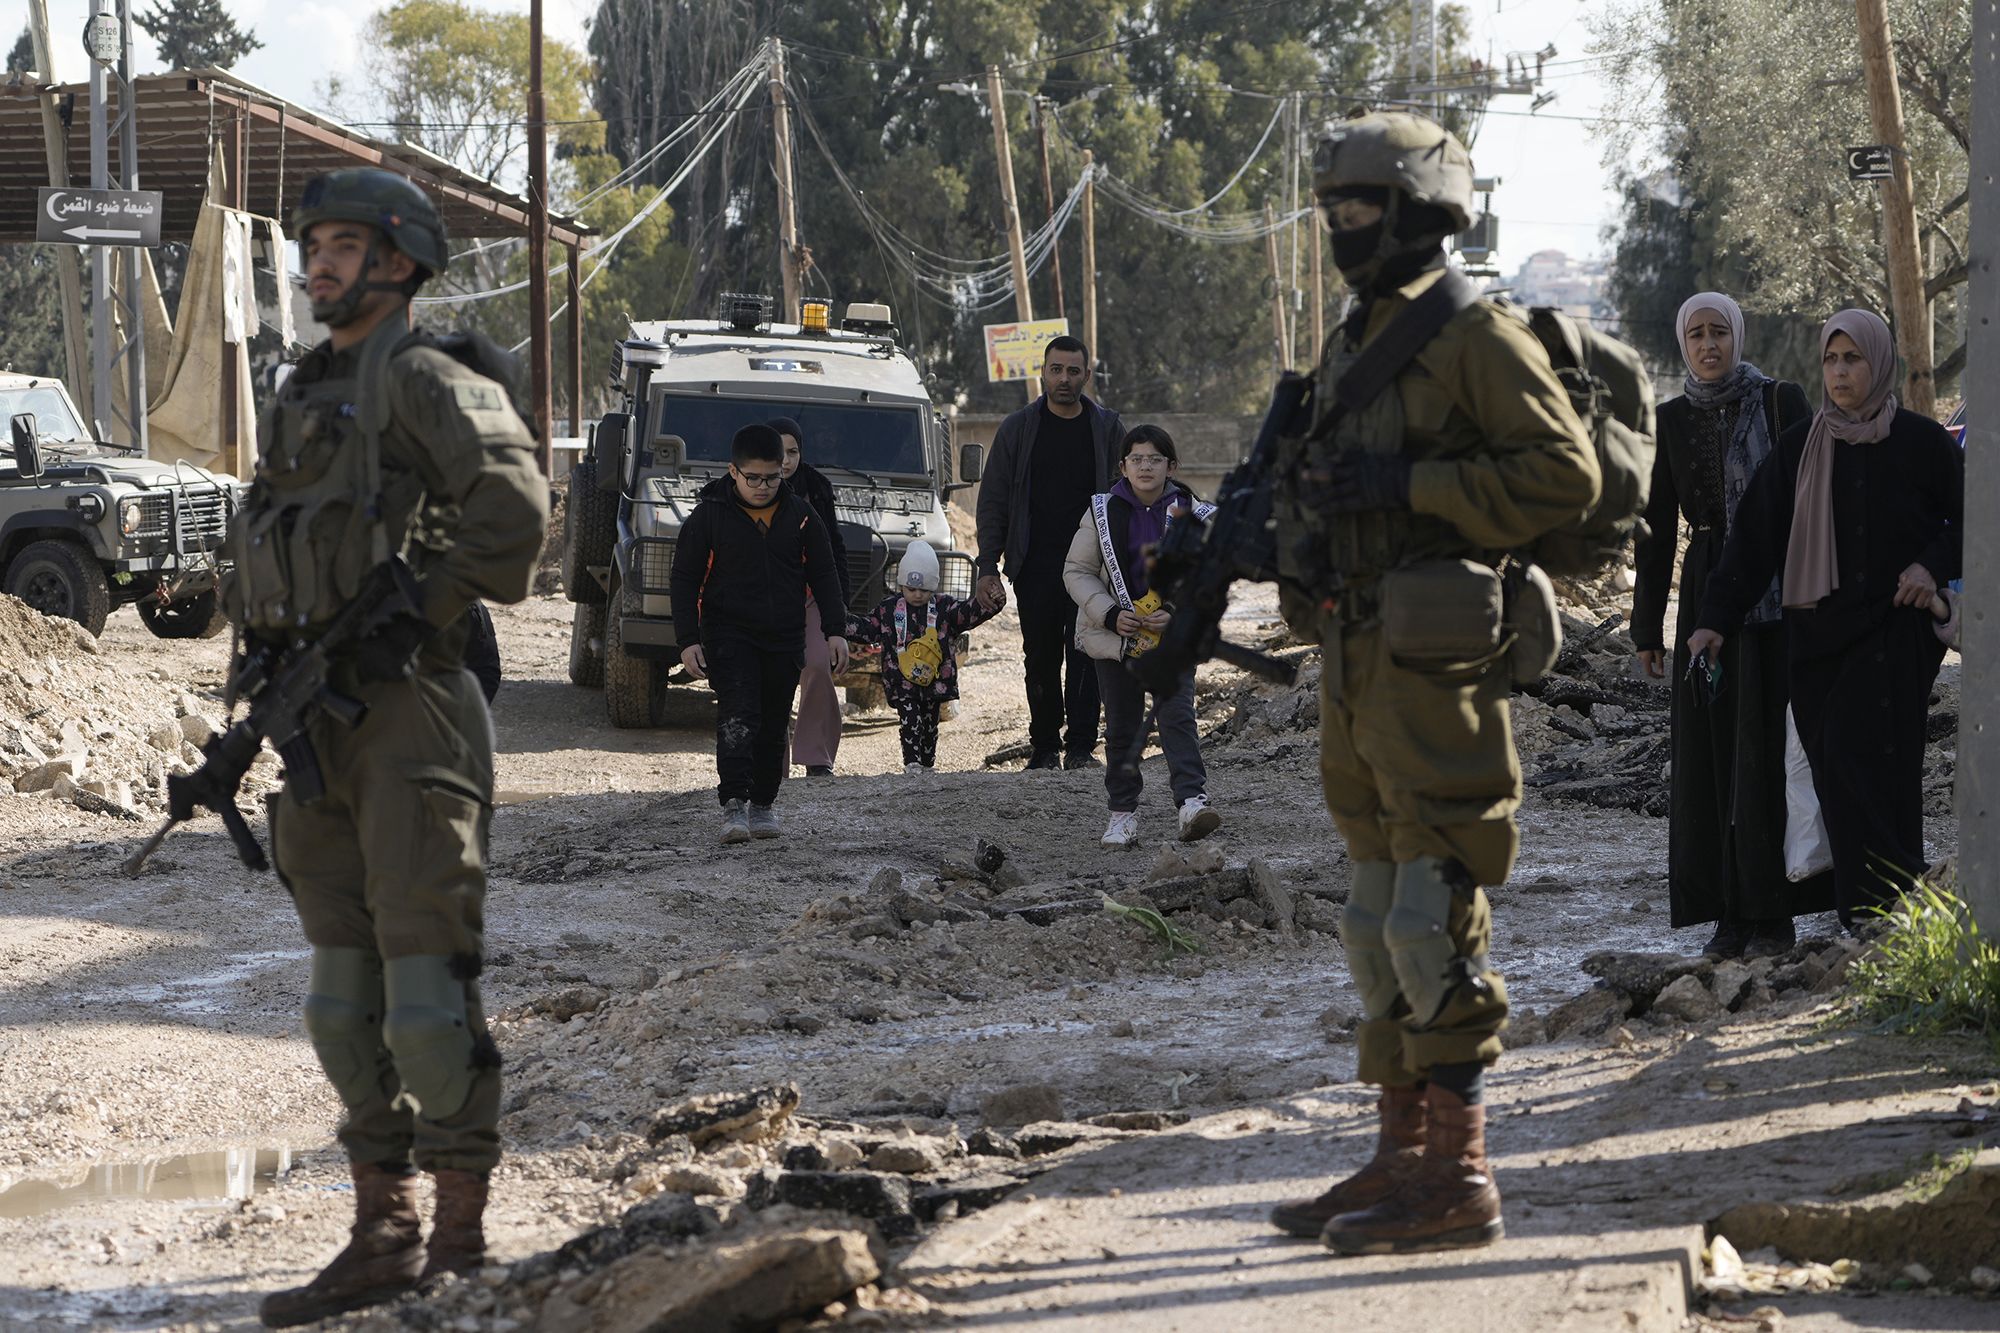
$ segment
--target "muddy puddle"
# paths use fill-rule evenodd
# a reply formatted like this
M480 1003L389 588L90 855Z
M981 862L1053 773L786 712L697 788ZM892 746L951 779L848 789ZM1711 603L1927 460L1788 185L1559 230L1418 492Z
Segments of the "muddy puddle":
M247 1199L286 1173L292 1164L290 1147L238 1147L144 1161L99 1164L58 1179L26 1179L0 1192L0 1219L18 1219L39 1216L86 1204L132 1200L171 1201L197 1203Z

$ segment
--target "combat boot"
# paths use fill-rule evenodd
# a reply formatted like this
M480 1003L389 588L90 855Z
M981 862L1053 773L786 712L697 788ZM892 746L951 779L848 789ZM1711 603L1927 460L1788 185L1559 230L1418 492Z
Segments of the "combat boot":
M1316 1239L1335 1216L1372 1207L1388 1197L1419 1165L1426 1138L1426 1110L1423 1084L1383 1088L1378 1104L1380 1123L1376 1155L1355 1174L1334 1184L1317 1198L1283 1201L1272 1210L1271 1222L1282 1231L1304 1239Z
M279 1328L308 1323L390 1300L415 1286L424 1262L420 1220L416 1206L415 1177L375 1165L354 1164L352 1168L357 1213L349 1244L306 1286L269 1294L260 1305L260 1319L266 1327Z
M1500 1198L1488 1168L1484 1139L1485 1105L1471 1104L1434 1082L1426 1091L1426 1142L1420 1161L1395 1192L1373 1207L1336 1216L1326 1226L1321 1238L1330 1250L1349 1255L1420 1252L1483 1246L1504 1236Z
M489 1191L488 1179L484 1174L455 1170L441 1170L434 1173L437 1187L436 1206L427 1259L420 1276L424 1281L444 1273L468 1273L486 1266L486 1249L482 1222Z

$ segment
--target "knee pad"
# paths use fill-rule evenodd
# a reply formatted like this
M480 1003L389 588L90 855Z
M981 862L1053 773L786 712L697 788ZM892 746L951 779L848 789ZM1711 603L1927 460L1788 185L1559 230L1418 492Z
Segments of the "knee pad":
M1431 856L1397 866L1393 902L1382 932L1400 991L1411 1009L1410 1026L1420 1030L1435 1021L1466 974L1449 927L1455 897L1466 891L1466 873L1456 862Z
M1392 906L1396 868L1388 862L1361 862L1354 864L1350 893L1341 918L1341 939L1366 1018L1383 1019L1393 1010L1398 992L1398 984L1384 936L1385 923Z
M317 948L313 951L309 991L304 1007L304 1024L318 1059L345 1106L353 1110L372 1097L382 1095L390 1060L383 1038L384 984L380 959L370 950L351 948Z
M421 1118L432 1122L446 1120L463 1109L471 1095L475 1079L475 1038L468 1015L465 981L456 975L450 958L440 955L421 955L387 960L384 964L385 1015L381 1032L406 1096Z

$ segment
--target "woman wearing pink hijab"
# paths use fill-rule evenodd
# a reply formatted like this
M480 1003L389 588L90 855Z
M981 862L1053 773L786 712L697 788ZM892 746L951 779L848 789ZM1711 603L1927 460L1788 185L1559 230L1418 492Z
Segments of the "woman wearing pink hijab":
M1795 941L1793 917L1833 909L1831 875L1794 884L1785 875L1785 713L1790 689L1779 593L1773 578L1720 653L1721 688L1712 690L1706 672L1673 671L1669 864L1671 923L1675 928L1717 923L1704 952L1719 957L1783 954ZM1745 358L1743 314L1735 301L1719 292L1701 292L1683 302L1676 325L1686 370L1683 393L1660 404L1657 415L1657 448L1646 517L1651 534L1637 546L1631 632L1641 666L1653 678L1667 677L1667 643L1684 641L1698 626L1701 590L1720 558L1751 479L1788 429L1809 421L1813 410L1802 387L1770 378ZM1671 639L1664 624L1682 520L1691 531L1681 566L1682 597Z
M1793 709L1833 851L1836 901L1844 925L1860 910L1887 902L1925 870L1921 792L1928 699L1945 648L1933 631L1930 607L1939 585L1961 573L1964 460L1948 432L1935 421L1900 408L1893 392L1896 364L1889 327L1873 312L1849 309L1828 320L1821 330L1823 401L1812 421L1787 431L1744 495L1720 565L1708 579L1697 630L1687 640L1690 656L1712 658L1738 629L1773 574L1780 574Z

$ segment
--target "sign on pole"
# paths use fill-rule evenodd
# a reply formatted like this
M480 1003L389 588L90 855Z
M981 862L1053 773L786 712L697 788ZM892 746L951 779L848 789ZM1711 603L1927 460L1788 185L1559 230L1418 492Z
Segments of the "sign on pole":
M160 245L164 195L157 191L44 187L39 187L36 240L45 243L156 247Z
M990 382L1033 380L1039 376L1046 346L1051 339L1069 334L1068 320L1064 319L1050 319L983 326Z
M1889 145L1853 146L1845 150L1848 175L1851 181L1870 181L1891 179L1894 173L1893 164L1894 151Z

